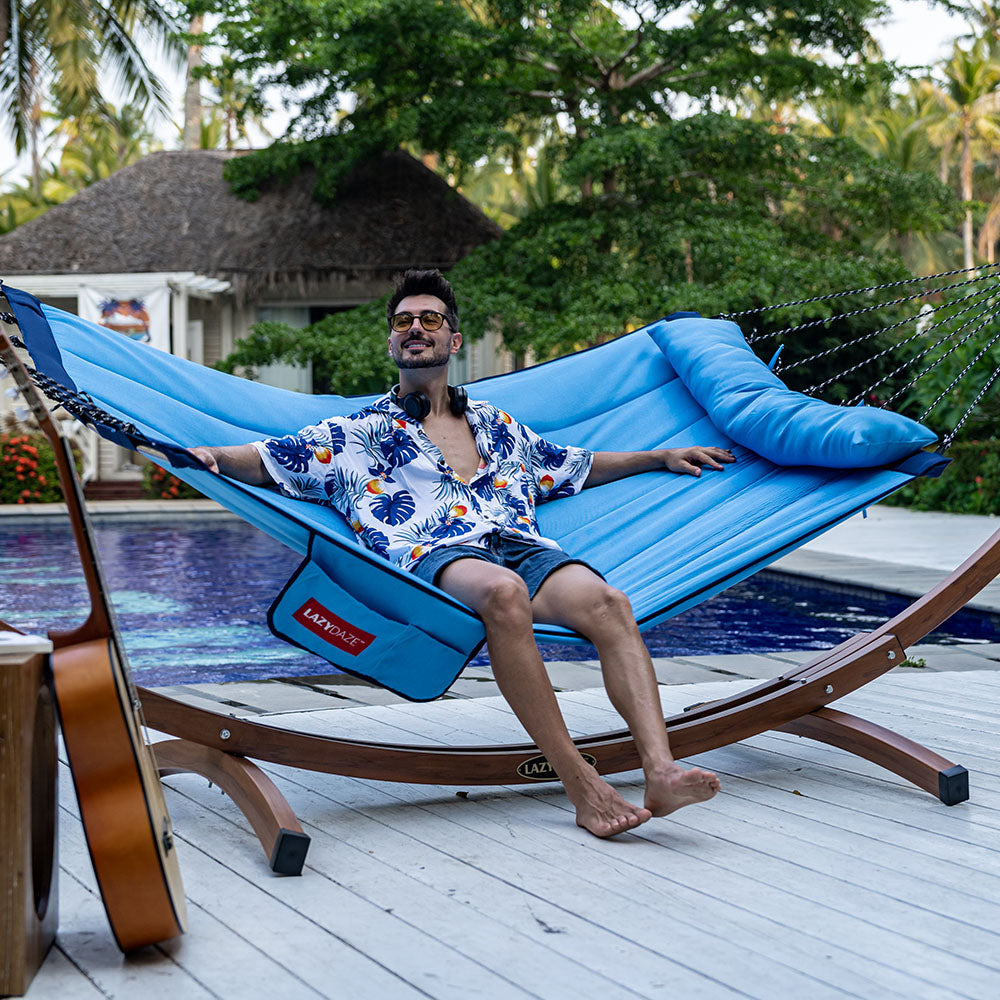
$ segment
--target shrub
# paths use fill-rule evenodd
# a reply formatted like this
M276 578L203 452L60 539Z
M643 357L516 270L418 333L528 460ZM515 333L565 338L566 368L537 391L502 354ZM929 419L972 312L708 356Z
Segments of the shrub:
M23 432L0 433L0 504L18 504L56 502L63 500L52 448L42 435Z
M143 488L148 496L158 499L187 499L202 498L203 494L158 465L151 462L146 464L143 475Z
M947 454L953 460L938 479L918 479L882 502L918 510L931 510L955 513L990 514L1000 513L1000 439L964 442L952 445Z

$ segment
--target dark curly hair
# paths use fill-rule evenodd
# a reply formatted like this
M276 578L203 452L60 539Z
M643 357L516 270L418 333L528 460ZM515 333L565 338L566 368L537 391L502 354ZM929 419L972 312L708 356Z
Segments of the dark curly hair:
M403 273L396 276L394 290L387 304L387 322L391 320L400 301L409 296L422 294L435 296L446 305L446 317L453 332L458 331L458 312L455 296L451 285L438 269L409 269Z

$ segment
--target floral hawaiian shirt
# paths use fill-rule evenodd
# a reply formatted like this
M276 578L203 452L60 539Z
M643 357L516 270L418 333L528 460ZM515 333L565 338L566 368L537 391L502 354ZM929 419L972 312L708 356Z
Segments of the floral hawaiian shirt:
M411 420L387 395L351 416L330 418L286 437L254 442L266 468L284 495L332 506L344 516L367 547L405 569L412 569L423 556L442 545L461 543L486 547L486 537L496 532L550 546L557 543L540 535L535 514L536 503L577 494L591 471L593 453L580 447L561 447L546 441L491 403L470 401L466 413L482 459L476 475L468 484L453 471L417 421Z

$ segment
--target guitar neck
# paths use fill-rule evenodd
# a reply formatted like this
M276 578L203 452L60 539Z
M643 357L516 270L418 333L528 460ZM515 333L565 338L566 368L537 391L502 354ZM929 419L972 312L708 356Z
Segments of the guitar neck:
M72 451L53 418L44 399L32 381L4 326L0 322L0 356L14 379L22 397L28 405L40 428L52 447L59 481L65 498L90 600L90 613L83 625L73 631L53 633L49 636L57 648L90 639L110 637L114 640L120 655L124 657L124 651L118 641L117 621L108 597L108 592ZM7 306L6 299L0 299L0 306Z

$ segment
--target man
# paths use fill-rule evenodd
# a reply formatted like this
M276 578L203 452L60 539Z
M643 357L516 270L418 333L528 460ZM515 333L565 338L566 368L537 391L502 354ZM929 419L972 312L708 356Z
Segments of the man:
M388 304L389 352L399 369L399 384L387 395L351 417L332 419L288 437L240 446L190 449L209 469L254 485L278 485L284 493L337 507L369 547L459 599L482 617L494 676L506 700L561 779L581 826L598 836L610 836L714 795L721 785L714 774L695 768L684 770L672 758L653 668L626 595L608 585L596 571L539 535L534 504L645 471L660 470L700 476L702 467L720 470L735 458L725 449L704 447L616 453L553 446L489 403L467 402L463 391L448 386L448 363L461 345L456 302L449 282L437 271L410 271L402 275ZM647 785L642 808L629 803L582 759L567 730L532 633L532 621L564 625L586 636L597 648L609 697L632 731Z

